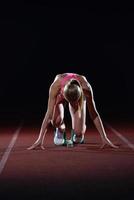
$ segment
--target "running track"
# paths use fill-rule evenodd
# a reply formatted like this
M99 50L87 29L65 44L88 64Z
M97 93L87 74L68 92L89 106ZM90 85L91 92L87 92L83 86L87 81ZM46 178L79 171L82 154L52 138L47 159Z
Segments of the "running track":
M0 199L25 199L41 200L60 199L134 199L134 125L130 124L118 124L106 123L105 126L108 136L113 142L115 144L119 145L119 149L112 149L108 147L104 149L100 149L100 145L101 141L98 133L94 127L91 127L87 130L86 135L85 144L75 146L74 148L58 147L53 144L53 130L50 128L49 132L47 133L45 142L46 150L34 150L28 151L27 148L34 142L38 135L40 126L30 127L20 124L16 126L0 129Z

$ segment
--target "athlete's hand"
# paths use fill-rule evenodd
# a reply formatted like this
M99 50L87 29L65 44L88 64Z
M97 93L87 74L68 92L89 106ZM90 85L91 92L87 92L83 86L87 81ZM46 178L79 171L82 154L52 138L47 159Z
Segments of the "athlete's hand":
M102 144L103 143L101 147L101 149L105 148L105 147L109 146L113 148L119 148L119 147L115 145L107 138L106 138L102 140Z
M41 142L35 142L33 145L26 149L29 150L33 150L40 149L44 150L46 148L42 145L44 144L41 144Z

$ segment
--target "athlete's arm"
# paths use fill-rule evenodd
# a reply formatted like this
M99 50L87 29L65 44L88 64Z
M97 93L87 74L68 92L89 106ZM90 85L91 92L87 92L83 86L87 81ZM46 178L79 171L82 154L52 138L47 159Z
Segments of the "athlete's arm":
M43 120L40 131L38 138L34 144L30 147L28 149L30 150L36 148L37 146L41 146L42 150L44 148L43 145L44 140L47 130L47 128L52 119L54 110L55 109L55 105L56 99L59 89L57 82L58 81L54 81L50 87L49 91L49 95L48 104L47 111Z
M40 133L44 133L46 130L48 125L51 121L52 120L53 112L55 107L55 103L57 94L56 90L57 92L57 87L56 89L55 85L51 85L50 90L49 88L49 93L48 106L47 111L44 118L41 128Z
M113 144L112 143L107 137L102 121L98 112L96 108L93 94L92 88L88 81L87 81L85 77L82 76L81 79L81 83L83 90L85 97L86 95L87 105L91 119L92 119L95 126L98 131L99 132L103 142L103 147L106 143L107 144L115 148L117 147Z

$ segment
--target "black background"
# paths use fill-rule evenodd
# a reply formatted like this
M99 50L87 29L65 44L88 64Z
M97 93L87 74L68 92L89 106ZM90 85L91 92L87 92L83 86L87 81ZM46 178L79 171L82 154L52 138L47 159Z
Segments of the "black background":
M132 119L134 110L133 105L134 100L133 85L134 46L134 32L133 28L134 18L134 10L132 6L128 7L125 5L116 6L102 4L90 5L86 3L63 3L40 1L27 2L19 1L19 3L5 2L0 7L0 46L1 50L0 59L0 96L1 108L0 117L1 121L6 120L8 121L17 119L22 120L36 120L42 121L44 115L47 107L48 93L48 89L54 78L58 73L71 72L78 73L86 76L93 88L96 105L101 116L105 118L109 117L116 118L120 120L128 120Z
M133 76L134 56L134 8L132 5L120 4L111 5L94 2L89 4L84 2L69 2L36 1L25 1L19 0L17 3L12 1L8 2L0 3L0 98L0 125L16 121L32 122L32 127L37 123L41 123L47 108L48 94L49 87L55 77L59 73L72 72L84 75L92 85L97 109L103 119L116 119L121 122L133 120L133 116L134 108L133 104L134 100L134 94L133 90L134 80ZM134 183L130 178L132 165L127 164L130 168L130 173L124 173L124 177L120 178L120 172L116 182L103 182L103 178L100 182L96 182L97 178L97 173L92 185L86 181L82 186L85 185L86 192L89 187L89 195L94 194L100 198L100 193L107 198L115 196L119 199L125 197L124 193L131 199L133 188L131 182ZM1 184L5 189L3 194L11 197L14 194L24 199L24 196L28 194L38 194L43 195L44 187L44 179L41 173L42 178L38 177L40 180L33 179L28 186L24 184L23 179L19 182L19 177L16 176L16 181L9 177L10 182L7 180ZM47 190L52 192L52 196L56 197L52 190L56 191L55 185L54 187ZM73 190L73 181L71 185L66 185ZM123 149L121 156L126 155ZM84 195L81 189L78 194ZM13 155L18 155L19 151L24 155L20 150ZM110 172L114 171L111 165ZM37 168L33 165L33 171ZM101 156L102 160L107 158ZM124 178L129 174L128 179ZM75 185L81 184L81 181ZM109 181L113 178L109 177ZM65 188L63 183L62 188Z

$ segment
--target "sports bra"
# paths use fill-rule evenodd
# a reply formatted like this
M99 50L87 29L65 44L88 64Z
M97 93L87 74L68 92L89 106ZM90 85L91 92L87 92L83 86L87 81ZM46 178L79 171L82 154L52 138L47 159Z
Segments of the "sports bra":
M64 87L66 84L70 79L74 79L79 81L79 79L77 75L73 73L66 73L66 74L61 80L61 91L63 92Z

